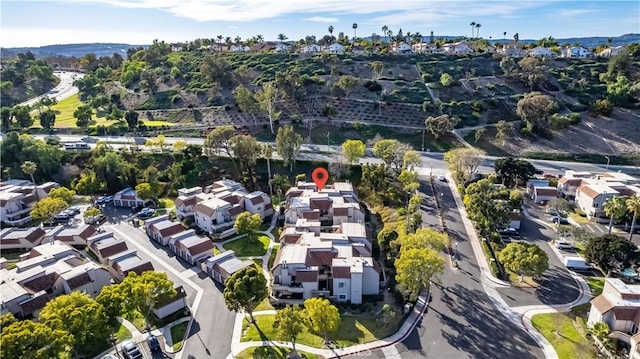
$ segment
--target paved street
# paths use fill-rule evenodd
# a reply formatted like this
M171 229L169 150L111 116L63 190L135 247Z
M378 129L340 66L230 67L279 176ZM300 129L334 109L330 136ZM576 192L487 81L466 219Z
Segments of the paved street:
M19 104L19 106L30 106L36 103L41 100L44 96L55 98L58 102L73 95L78 92L78 88L72 85L77 78L81 78L85 75L81 73L69 72L61 72L57 71L53 74L60 79L60 81L57 86L44 94L31 99L26 101Z
M137 250L140 256L151 260L156 270L165 272L177 285L183 285L187 293L188 303L195 315L188 339L182 351L176 354L174 358L201 358L224 359L230 352L230 345L235 317L235 313L229 311L225 306L221 288L207 275L176 256L167 249L149 240L142 228L134 228L127 222L121 222L117 224L108 224L103 227L107 230L113 230L116 235L126 240L131 247ZM201 291L201 301L196 302L197 291Z

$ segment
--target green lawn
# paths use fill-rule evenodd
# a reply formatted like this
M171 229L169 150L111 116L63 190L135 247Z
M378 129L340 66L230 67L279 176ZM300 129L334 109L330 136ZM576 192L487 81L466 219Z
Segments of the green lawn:
M262 347L257 347L246 349L233 357L239 359L267 358L272 359L288 359L292 349L287 348L283 348L271 346L264 346ZM314 354L305 352L304 351L296 350L300 358L307 359L316 359L321 357Z
M222 253L218 247L214 245L213 250L213 254L214 256L219 254Z
M180 349L184 338L188 323L188 321L186 321L173 326L172 326L170 330L171 334L171 338L173 343L173 349L176 350Z
M273 310L274 308L271 304L269 298L266 298L254 308L254 312L268 310Z
M141 121L145 126L149 127L168 126L173 126L176 124L171 122L159 120L141 120Z
M131 332L123 325L121 323L118 329L115 334L119 342L132 338Z
M280 247L280 245L274 245L271 250L271 252L268 261L268 268L271 269L274 263L275 259L275 258Z
M248 236L243 237L234 241L227 243L222 247L226 250L233 250L236 256L240 257L255 256L263 256L266 252L270 241L268 237L263 235L259 235L257 239L250 240Z
M575 313L550 313L546 314L537 314L532 317L532 325L552 344L558 355L559 359L572 359L577 358L588 359L597 357L595 350L591 343L585 336L587 330L583 320L576 320Z
M123 317L132 323L138 330L143 331L144 331L145 327L145 321L143 316L140 312L136 311L132 311L134 312L126 313Z
M263 262L262 259L258 259L254 258L252 260L257 269L260 271L262 270L262 266Z
M334 333L329 333L329 339L337 342L342 346L349 346L373 341L387 337L396 332L402 318L398 313L393 323L384 329L381 323L377 322L375 318L367 317L360 317L344 316L338 330ZM261 331L268 339L273 340L277 338L273 325L275 319L275 315L260 315L256 317L257 324ZM323 343L322 334L312 333L305 328L298 338L298 343L320 348ZM262 341L261 336L255 326L245 321L243 324L243 336L241 341Z
M586 279L589 286L594 297L600 295L602 292L604 285L604 278L600 277L590 277Z
M55 128L76 128L76 118L72 116L76 109L83 104L80 100L78 94L76 94L59 102L55 105L50 108L56 112ZM97 117L95 114L92 119L99 125L104 124L109 124L105 117Z

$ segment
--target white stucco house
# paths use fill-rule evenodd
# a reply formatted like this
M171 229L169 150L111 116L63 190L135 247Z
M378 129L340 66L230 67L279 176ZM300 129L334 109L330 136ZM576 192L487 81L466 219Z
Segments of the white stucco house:
M603 57L611 57L615 56L624 49L624 46L613 46L605 49L598 53L598 56Z
M444 44L442 47L445 53L455 55L463 55L470 54L474 53L474 51L466 42L462 41L459 42L451 43Z
M209 275L214 280L222 284L235 273L245 268L252 266L253 262L249 260L242 260L235 257L234 251L229 250L212 257L201 263L201 269Z
M585 48L581 46L572 46L570 47L566 47L562 49L561 54L563 58L589 58L594 57L594 53Z
M403 42L402 42L398 44L394 44L392 47L392 51L398 54L408 54L413 53L413 48L409 45Z
M342 45L338 43L334 43L330 45L326 47L325 46L324 52L334 54L343 54L345 51L345 47Z
M527 54L528 56L537 57L555 58L557 55L556 53L547 48L538 46L528 51Z
M132 208L138 206L145 206L146 201L138 197L136 191L131 188L126 188L114 194L114 205L121 207L128 207Z
M27 250L32 248L41 244L46 232L40 227L18 228L13 227L11 228L7 228L0 230L0 247L4 250Z
M59 183L49 182L35 186L31 181L23 180L9 180L0 183L0 220L4 225L13 226L23 226L31 222L30 212L33 205L40 199L46 198L51 189L59 187Z
M232 44L230 47L230 52L248 52L252 49L249 46L241 44Z
M357 223L364 223L364 212L359 203L351 183L341 182L337 182L332 185L328 185L318 192L315 183L303 182L299 182L297 186L289 189L286 195L285 220L285 225L290 226L295 225L299 219L305 219L315 221L319 221L328 225L335 225L346 222Z
M299 52L305 54L311 54L320 53L322 50L321 46L317 44L307 44L309 45L305 45L300 48Z
M178 256L191 264L195 264L200 260L213 256L213 244L209 238L198 236L194 230L189 230L170 237L169 242L169 248Z

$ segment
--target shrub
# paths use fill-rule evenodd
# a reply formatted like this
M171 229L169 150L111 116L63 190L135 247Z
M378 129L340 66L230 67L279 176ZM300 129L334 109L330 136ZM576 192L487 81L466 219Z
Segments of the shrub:
M454 82L454 80L452 76L447 73L443 73L440 78L440 83L445 87L451 86Z
M524 137L530 137L532 134L528 127L522 127L520 130L520 134Z
M595 101L591 107L591 110L593 113L607 116L611 114L613 109L613 107L611 103L608 99L599 99Z
M304 173L303 173L296 175L295 179L297 181L295 182L305 181L306 179L306 174Z

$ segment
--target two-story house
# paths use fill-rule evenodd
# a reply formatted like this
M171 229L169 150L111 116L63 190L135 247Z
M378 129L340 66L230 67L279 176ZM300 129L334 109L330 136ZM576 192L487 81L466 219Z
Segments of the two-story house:
M190 188L183 188L178 190L178 196L174 202L176 210L176 214L177 218L181 220L187 218L193 219L194 213L194 209L197 202L197 195L203 193L202 187L197 186Z
M171 236L178 234L186 230L183 225L179 222L174 222L169 220L167 214L162 216L156 217L146 221L145 224L145 230L148 236L153 240L157 242L162 244L163 246L167 246Z
M577 188L581 186L585 180L591 178L593 174L590 172L580 172L571 170L567 170L563 176L558 181L557 189L560 196L572 202L575 198Z
M26 250L41 244L46 232L40 227L30 227L28 228L7 228L0 230L0 247L4 250L9 250L13 249Z
M42 243L46 243L52 241L58 241L66 243L67 245L80 247L84 248L87 244L89 238L93 236L97 231L94 226L86 224L81 226L69 227L60 225L53 228L46 233Z
M286 205L284 213L285 217L285 225L290 226L295 225L299 219L304 218L304 219L320 221L325 225L332 225L346 222L359 223L364 223L364 212L361 207L350 183L336 183L332 185L325 186L322 191L318 192L315 185L307 182L299 182L297 187L293 187L286 193Z
M570 47L566 47L561 50L561 54L563 58L589 58L594 57L594 53L585 48L581 46L572 46Z
M178 256L191 264L195 264L201 260L213 256L213 244L209 238L198 236L194 230L189 230L170 237L169 244L169 248Z
M99 262L107 266L108 269L116 280L121 281L131 272L135 272L137 274L141 274L146 271L155 269L149 260L143 259L138 255L136 250L129 249L125 241L116 237L112 232L106 232L91 237L88 241L88 249L98 258Z
M30 210L33 205L40 199L46 198L50 190L60 186L54 182L48 182L34 187L32 182L25 180L10 180L8 181L0 182L0 221L6 225L11 226L23 226L31 222Z

